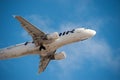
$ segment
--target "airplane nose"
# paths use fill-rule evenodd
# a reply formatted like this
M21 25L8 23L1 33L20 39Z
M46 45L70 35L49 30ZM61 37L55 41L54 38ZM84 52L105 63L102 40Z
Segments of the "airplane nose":
M93 37L96 33L96 31L95 30L91 30L91 33Z
M96 32L97 31L88 29L87 31L90 37L94 36L96 33Z

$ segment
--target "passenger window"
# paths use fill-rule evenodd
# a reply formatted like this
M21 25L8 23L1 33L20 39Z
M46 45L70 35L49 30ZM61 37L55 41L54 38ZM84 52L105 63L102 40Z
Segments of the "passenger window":
M63 33L59 33L59 36L63 35L61 34Z
M67 34L71 31L67 31L66 34Z
M65 35L65 32L62 34Z
M75 29L73 29L73 30L61 33L59 33L59 36L66 35L64 34L74 33Z
M27 42L26 41L24 45L27 45L29 43Z

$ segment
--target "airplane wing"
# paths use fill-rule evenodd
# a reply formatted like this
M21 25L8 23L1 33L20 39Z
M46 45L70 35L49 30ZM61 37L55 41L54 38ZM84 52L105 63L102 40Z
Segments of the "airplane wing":
M43 57L41 57L39 68L39 73L43 72L46 68L49 63L53 58L54 54L55 54L56 50L55 51L51 53L51 55Z
M15 17L21 24L26 31L32 36L33 40L34 41L36 46L38 46L40 43L42 37L45 36L45 33L38 29L33 25L26 20L20 16L15 16Z
M42 57L40 61L39 69L39 73L43 72L45 70L51 59L46 57Z

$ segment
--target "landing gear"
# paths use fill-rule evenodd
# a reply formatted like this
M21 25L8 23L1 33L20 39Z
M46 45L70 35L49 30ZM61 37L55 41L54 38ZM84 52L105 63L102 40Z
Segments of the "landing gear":
M41 44L39 48L40 52L43 48L43 50L46 50L46 48Z

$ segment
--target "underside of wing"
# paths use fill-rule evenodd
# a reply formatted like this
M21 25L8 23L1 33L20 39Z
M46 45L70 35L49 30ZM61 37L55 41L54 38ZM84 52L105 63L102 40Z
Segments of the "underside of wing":
M45 33L38 29L33 25L26 20L20 16L15 16L16 19L20 22L22 26L32 37L34 42L35 42L36 46L38 45L41 39L41 37L45 36Z
M42 57L40 61L39 69L39 73L43 72L45 70L51 59L46 57Z
M49 63L53 58L56 51L55 49L55 51L50 53L52 55L44 56L46 57L41 57L39 68L39 73L43 72L46 68Z

